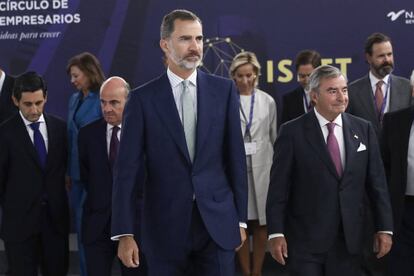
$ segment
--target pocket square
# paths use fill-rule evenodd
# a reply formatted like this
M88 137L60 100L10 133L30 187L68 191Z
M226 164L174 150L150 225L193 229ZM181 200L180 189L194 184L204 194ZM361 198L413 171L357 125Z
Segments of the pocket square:
M365 151L366 150L366 146L362 143L360 141L359 148L358 146L357 152Z

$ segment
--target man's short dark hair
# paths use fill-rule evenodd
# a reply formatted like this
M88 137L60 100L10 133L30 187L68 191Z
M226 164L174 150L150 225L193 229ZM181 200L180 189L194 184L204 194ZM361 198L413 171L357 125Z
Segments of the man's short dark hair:
M319 53L317 51L313 50L301 50L297 55L295 61L295 65L296 71L298 70L299 66L304 65L310 64L315 68L319 67L321 64L321 57Z
M386 35L382 33L377 32L372 34L367 38L367 39L365 43L365 53L372 55L372 51L373 45L378 43L389 42L391 43L391 38Z
M47 87L46 83L40 75L33 71L29 71L22 74L18 76L15 80L14 86L13 89L13 95L19 102L20 100L23 92L34 92L42 89L43 95L45 98L47 94Z
M160 35L161 39L165 39L170 37L170 36L174 31L174 23L177 19L185 21L185 20L192 21L198 21L201 25L202 23L199 17L192 12L187 10L181 9L177 9L164 16L160 29Z

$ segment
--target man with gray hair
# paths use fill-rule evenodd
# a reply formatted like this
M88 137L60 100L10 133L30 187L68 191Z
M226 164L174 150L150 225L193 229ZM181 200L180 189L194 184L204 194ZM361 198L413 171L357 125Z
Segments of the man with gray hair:
M103 117L82 128L79 133L79 148L81 180L85 183L85 188L87 192L83 210L82 221L81 237L85 250L87 272L89 276L111 276L113 259L117 256L117 242L110 240L111 204L113 176L113 168L117 155L120 136L122 129L122 115L129 91L129 85L122 77L109 77L102 85L100 91L100 98ZM126 268L120 261L122 275L127 276L146 275L144 264L138 268ZM141 201L139 197L141 193L136 193L136 210ZM139 236L138 227L135 227L134 235Z
M316 68L310 77L311 96L316 108L298 119L282 125L275 146L274 157L267 203L267 215L270 251L275 260L284 265L289 252L289 268L292 275L315 276L343 275L348 276L359 275L358 255L361 253L364 210L363 198L366 191L370 197L373 207L376 225L376 257L381 258L390 250L392 242L392 215L382 162L374 130L368 122L348 114L344 113L348 103L348 90L346 80L338 68L327 65Z

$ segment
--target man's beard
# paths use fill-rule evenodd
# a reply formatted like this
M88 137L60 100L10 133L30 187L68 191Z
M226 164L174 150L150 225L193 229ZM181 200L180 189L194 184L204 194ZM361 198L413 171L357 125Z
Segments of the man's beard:
M384 78L384 77L392 72L394 68L394 64L392 63L387 62L382 64L378 66L373 66L373 70L374 70L376 74L382 78Z

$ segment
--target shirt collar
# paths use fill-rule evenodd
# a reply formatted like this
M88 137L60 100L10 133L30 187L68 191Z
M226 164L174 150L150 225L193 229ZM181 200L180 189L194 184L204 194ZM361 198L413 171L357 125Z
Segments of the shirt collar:
M21 111L19 111L19 113L25 125L28 126L33 123L36 123L34 122L32 122L26 119L23 115ZM37 121L36 122L45 123L44 115L42 113L41 115Z
M168 68L167 71L167 75L170 82L171 87L174 88L181 84L181 83L184 79L180 77L174 73ZM197 86L197 70L194 70L192 74L187 78L192 85Z
M112 125L108 123L107 124L107 132L108 132L113 129L114 125ZM117 125L121 131L122 127L122 124L118 124L120 125Z
M369 78L372 86L374 87L377 83L377 82L381 80L382 79L378 79L370 70L369 74ZM387 86L390 78L390 74L387 74L382 80Z
M317 118L318 122L320 126L321 128L331 122L325 118L314 108L314 111ZM342 122L342 117L340 113L332 122L341 127L342 127L343 123Z

